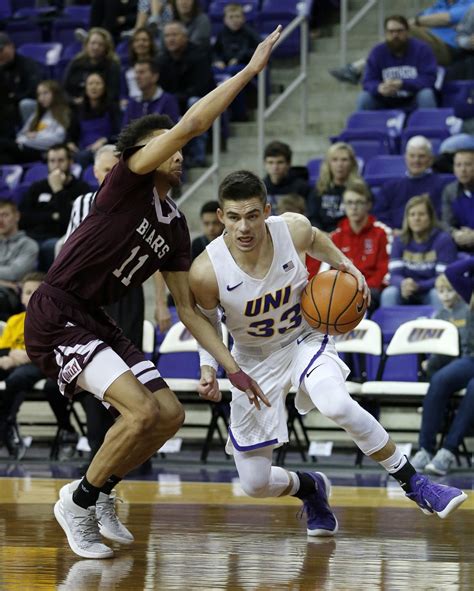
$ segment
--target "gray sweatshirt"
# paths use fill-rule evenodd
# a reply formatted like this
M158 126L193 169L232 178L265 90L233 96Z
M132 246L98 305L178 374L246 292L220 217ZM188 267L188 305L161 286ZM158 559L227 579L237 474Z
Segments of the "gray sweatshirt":
M37 243L26 235L24 231L18 231L16 234L8 238L0 239L0 279L7 281L20 281L26 273L36 270L39 247Z

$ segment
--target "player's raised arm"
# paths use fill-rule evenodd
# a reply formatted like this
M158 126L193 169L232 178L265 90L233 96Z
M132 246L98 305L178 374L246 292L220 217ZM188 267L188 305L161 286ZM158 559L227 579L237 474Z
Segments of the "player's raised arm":
M192 106L172 129L148 142L144 147L129 158L128 165L133 172L140 174L145 174L154 170L162 163L183 147L189 140L205 132L219 115L223 113L241 91L267 64L273 48L280 37L282 27L278 26L265 40L258 45L248 65L228 80L213 90Z
M359 290L363 292L366 299L370 302L370 291L363 275L332 241L328 235L320 230L312 226L308 219L304 215L293 213L285 213L283 216L288 225L295 247L298 252L305 253L316 259L327 263L336 269L350 273L357 279Z

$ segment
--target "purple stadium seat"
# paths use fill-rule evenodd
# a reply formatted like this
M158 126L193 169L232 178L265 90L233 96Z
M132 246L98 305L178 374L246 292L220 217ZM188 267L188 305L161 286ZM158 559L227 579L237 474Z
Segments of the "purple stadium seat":
M260 17L260 25L259 30L262 35L266 35L270 33L280 24L284 27L287 25L299 14L297 6L300 3L296 0L264 0L261 10ZM288 57L298 55L300 51L300 29L298 28L274 50L274 57Z
M471 80L459 80L457 81L449 81L444 84L441 90L441 107L446 108L451 108L455 109L459 96L468 90L474 87L474 82Z
M70 5L65 7L63 13L63 17L67 18L71 20L82 21L86 28L88 28L90 20L91 6L89 5Z
M321 165L325 157L319 157L311 159L307 162L307 166L310 186L313 186L316 182L318 178Z
M379 155L388 154L388 145L382 140L353 140L349 142L355 152L359 165L359 172L362 173L368 161L374 157Z
M16 189L20 181L23 171L22 167L19 165L2 165L0 168L0 180L6 184L10 189Z
M60 57L62 50L62 45L59 43L31 43L27 44L24 44L18 47L18 53L22 55L30 58L40 63L44 68L48 76L54 76L55 68L59 62Z
M386 147L390 153L394 154L398 153L399 145L399 138L405 119L405 112L398 110L378 110L374 111L360 111L352 113L347 120L345 129L337 136L330 137L332 141L345 141L349 143L355 140L378 140L385 143Z
M402 323L422 317L432 317L435 311L432 306L424 305L408 305L404 306L399 306L379 308L372 314L371 319L381 326L384 346L384 350L393 336L396 330ZM416 381L418 378L417 374L418 368L416 355L401 355L390 357L385 367L383 378L386 380ZM367 364L367 368L369 379L375 379L378 366L378 361L371 360L368 355Z
M78 19L58 18L53 21L51 32L51 41L61 43L64 47L72 44L75 40L74 32L76 28L84 28L84 22Z
M438 109L418 109L412 112L408 119L406 127L402 132L401 150L403 151L408 140L415 135L422 135L428 138L435 138L444 139L453 133L459 132L461 122L455 118L454 108L440 108Z
M406 171L406 166L404 156L398 155L383 155L373 157L365 163L364 174L364 179L370 186L379 185L386 181L402 177Z
M92 190L94 190L98 189L99 185L93 171L93 165L89 165L89 166L85 168L82 174L82 180L86 182L90 186Z
M42 32L38 24L33 21L25 21L19 22L11 21L7 23L5 31L9 36L17 47L29 43L40 43L43 41L42 36Z
M0 4L0 19L7 19L11 17L13 13L12 5L11 0L3 0Z

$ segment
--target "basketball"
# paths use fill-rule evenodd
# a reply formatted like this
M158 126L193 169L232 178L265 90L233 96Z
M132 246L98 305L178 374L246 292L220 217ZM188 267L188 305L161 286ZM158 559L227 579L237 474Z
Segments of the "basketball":
M363 293L359 291L356 278L352 275L342 271L330 270L316 275L310 280L303 291L301 299L301 307L303 315L309 325L320 332L331 335L345 334L355 328L363 317L366 311L366 302L363 297Z

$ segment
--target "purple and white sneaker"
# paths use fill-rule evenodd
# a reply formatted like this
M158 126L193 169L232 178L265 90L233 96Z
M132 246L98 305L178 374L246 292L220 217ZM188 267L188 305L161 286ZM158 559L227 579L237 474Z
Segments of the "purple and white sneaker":
M329 479L321 472L308 473L307 474L315 481L315 491L306 497L303 501L303 510L306 514L307 520L307 534L310 536L333 536L338 530L338 522L328 503L328 499L331 489L331 485Z
M467 495L460 489L432 482L430 479L417 473L411 477L410 484L413 492L405 494L407 497L416 502L422 511L426 514L431 514L436 513L439 517L444 519L467 499Z

